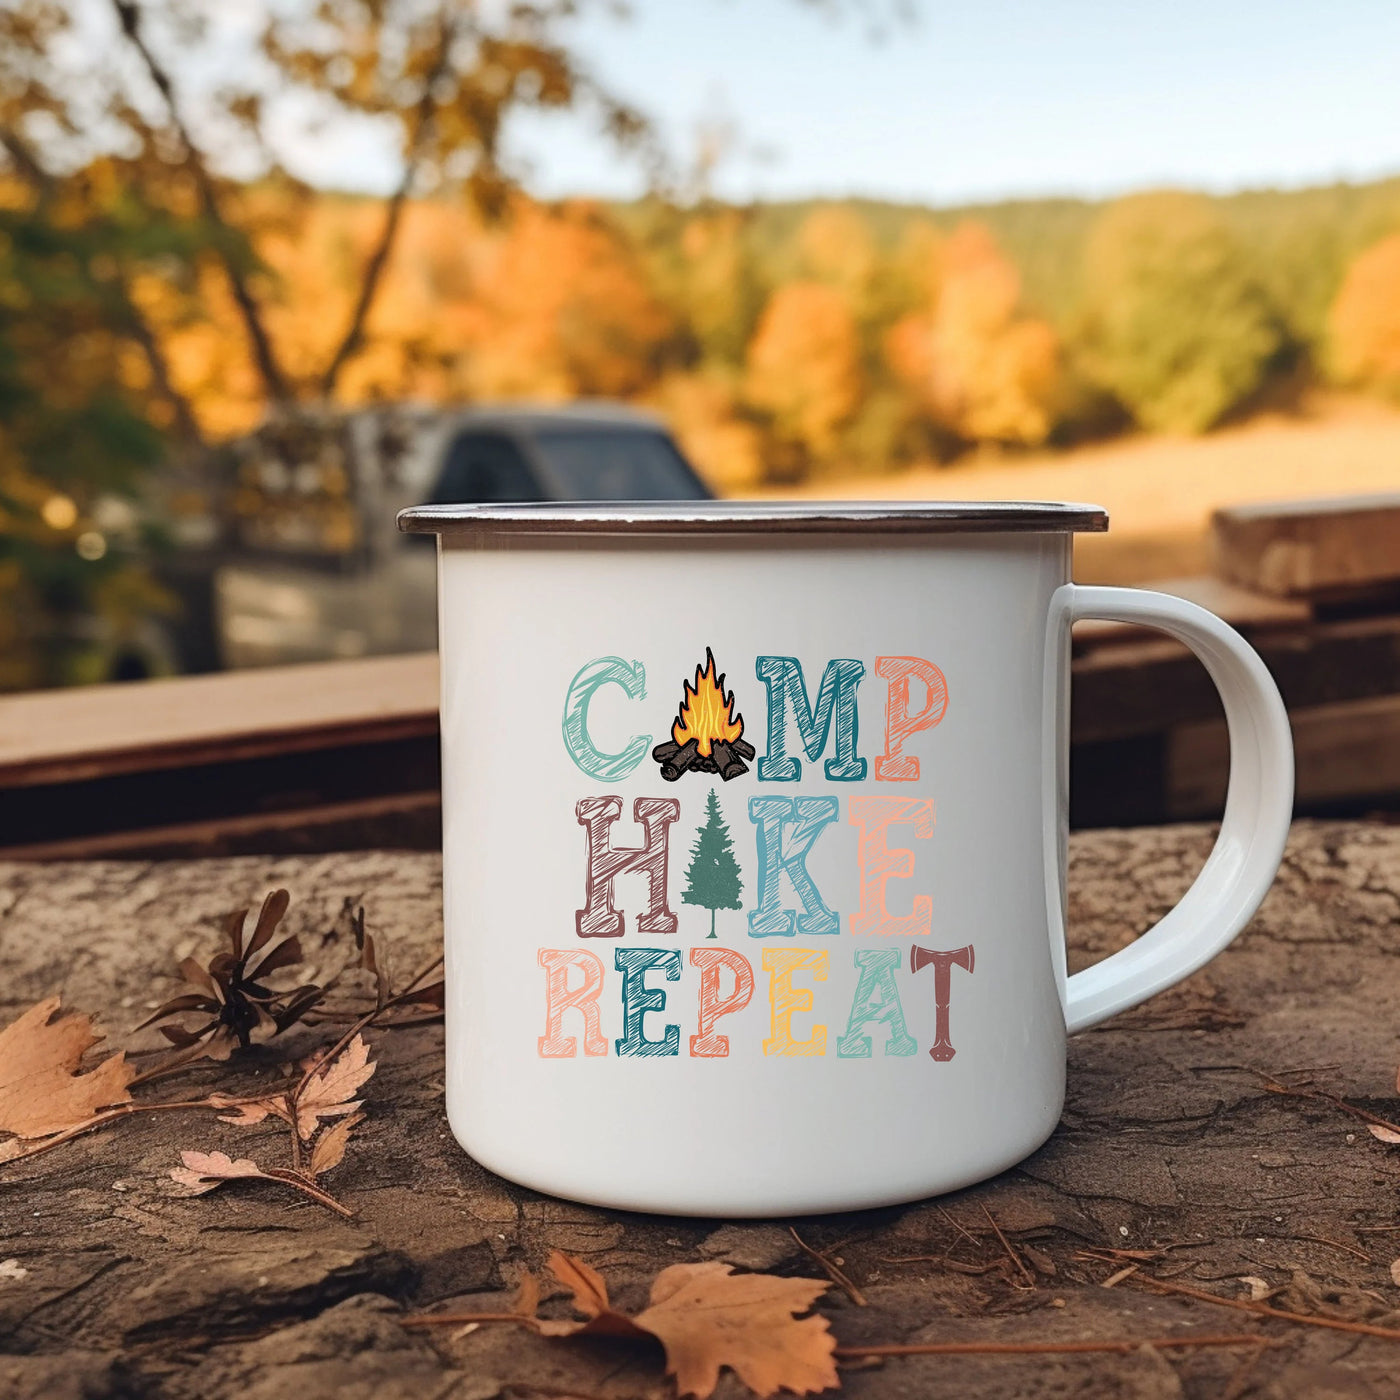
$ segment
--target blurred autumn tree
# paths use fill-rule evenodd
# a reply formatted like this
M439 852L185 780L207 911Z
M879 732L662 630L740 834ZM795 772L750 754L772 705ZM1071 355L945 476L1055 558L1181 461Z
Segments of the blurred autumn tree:
M12 0L0 9L0 137L7 218L3 467L3 590L14 606L0 641L0 685L45 684L80 678L75 638L101 634L108 649L159 601L146 576L118 548L112 522L115 503L141 499L140 476L159 459L162 431L194 457L207 431L229 431L272 407L332 399L360 353L412 196L453 192L487 216L504 210L512 184L500 158L502 125L512 111L590 106L617 142L640 145L645 123L590 80L559 39L560 26L579 10L578 0L485 6L466 0L309 0L239 12L256 26L240 62L225 62L231 13L213 0L115 0ZM377 210L361 200L350 237L328 258L314 194L286 168L273 137L276 115L299 105L327 122L366 119L396 131L400 170L397 186ZM298 292L329 291L310 315ZM625 387L626 374L598 385L604 392Z
M1340 382L1375 388L1392 396L1400 395L1400 234L1393 234L1363 252L1351 265L1332 305L1328 319L1330 367Z
M507 227L488 243L467 339L476 350L471 359L471 398L536 398L558 401L581 397L633 397L656 379L673 326L669 316L649 287L629 247L595 204L574 200L552 209L521 199Z
M981 224L966 223L928 251L933 265L926 276L930 292L926 306L897 320L887 335L887 352L892 367L936 425L963 441L1034 445L1044 442L1050 432L1060 369L1058 340L1050 325L1021 311L1020 276Z
M151 373L111 327L122 324L128 309L122 278L122 256L169 242L170 231L145 225L68 228L60 212L45 205L38 210L0 210L0 689L32 688L102 678L134 663L144 672L169 662L153 652L143 624L150 613L168 610L173 601L155 584L143 560L150 540L137 511L140 477L160 458L162 437L142 408Z
M228 16L211 0L96 0L79 12L60 0L20 0L4 11L0 137L21 175L52 180L100 158L113 162L124 197L173 216L201 219L205 235L197 272L215 276L239 323L258 390L270 404L333 397L347 366L364 347L366 322L380 293L410 197L453 192L490 214L502 211L513 182L501 163L502 126L514 110L591 106L609 134L623 144L640 145L646 128L640 115L608 95L584 73L558 37L561 24L579 11L579 0L542 0L499 7L463 0L308 0L258 9L246 63L219 62ZM356 269L339 279L351 291L338 323L317 317L316 342L274 334L270 321L286 287L269 274L263 248L297 236L312 193L286 166L274 137L275 115L298 107L319 112L321 122L371 119L396 131L400 174ZM149 296L139 306L145 320L179 323L181 309Z
M1132 196L1110 205L1098 219L1085 250L1086 299L1082 339L1089 372L1123 402L1143 426L1159 430L1202 432L1257 390L1286 342L1280 320L1236 239L1207 199L1175 191Z
M749 348L744 389L748 400L769 415L774 437L773 450L782 457L770 464L770 474L797 478L832 455L838 444L838 432L854 412L862 389L857 326L850 304L839 289L814 281L798 281L781 286L768 301Z

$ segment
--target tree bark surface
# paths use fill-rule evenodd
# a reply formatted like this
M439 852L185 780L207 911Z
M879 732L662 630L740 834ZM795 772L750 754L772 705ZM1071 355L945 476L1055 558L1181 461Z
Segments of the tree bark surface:
M1400 1343L1258 1318L1139 1287L1146 1276L1238 1298L1276 1290L1273 1307L1400 1329L1400 1292L1390 1268L1400 1249L1400 1154L1329 1103L1271 1093L1262 1077L1311 1068L1313 1084L1393 1121L1400 1040L1400 829L1378 824L1302 822L1295 827L1281 876L1259 915L1231 949L1185 984L1071 1042L1068 1098L1058 1132L1036 1155L990 1182L937 1201L793 1222L806 1245L828 1252L869 1302L859 1308L835 1286L820 1305L843 1346L944 1341L1029 1342L1160 1337L1178 1332L1253 1332L1280 1344L1262 1352L1140 1350L1127 1355L911 1357L842 1366L843 1394L871 1400L1090 1396L1142 1400L1393 1396ZM180 1198L167 1175L185 1148L285 1162L285 1130L229 1127L208 1113L143 1115L0 1170L0 1397L151 1397L155 1400L400 1400L639 1400L673 1394L655 1355L613 1343L546 1340L509 1326L483 1326L462 1337L402 1330L402 1313L451 1300L458 1310L503 1311L521 1266L539 1270L551 1249L570 1251L601 1271L622 1307L641 1307L652 1276L671 1263L718 1258L741 1268L811 1276L819 1271L782 1222L726 1222L630 1215L550 1199L495 1178L459 1150L443 1118L441 1026L371 1033L380 1069L364 1089L367 1116L327 1185L357 1214L349 1221L268 1182L236 1182L202 1198ZM345 955L325 934L350 896L403 982L440 941L440 861L422 853L374 852L312 857L0 866L0 1022L58 989L67 1007L95 1012L112 1045L155 1043L128 1030L174 989L177 959L214 951L224 915L285 884L293 899L282 931L300 933L313 972ZM1071 837L1071 962L1080 967L1129 942L1180 898L1210 850L1208 827L1083 832ZM280 1081L272 1054L258 1052L172 1080L171 1098ZM328 1039L326 1027L300 1034L307 1049ZM727 1373L717 1395L747 1394Z

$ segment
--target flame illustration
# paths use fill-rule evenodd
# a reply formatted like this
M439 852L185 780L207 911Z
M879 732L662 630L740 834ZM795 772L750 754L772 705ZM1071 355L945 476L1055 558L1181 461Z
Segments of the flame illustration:
M699 756L710 757L712 743L716 741L733 742L741 737L744 729L742 717L733 713L734 700L732 691L726 694L723 686L724 676L718 674L711 649L707 647L705 668L697 666L694 684L686 682L684 697L672 728L672 738L676 744L683 745L693 738L697 743Z

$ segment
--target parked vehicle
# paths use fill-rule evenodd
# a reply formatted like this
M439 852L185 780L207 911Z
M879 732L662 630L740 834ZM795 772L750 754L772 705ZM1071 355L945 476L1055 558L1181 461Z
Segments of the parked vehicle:
M584 403L562 407L509 406L449 412L398 407L275 420L225 450L230 556L214 580L216 627L224 665L242 667L433 648L436 643L435 556L418 537L400 535L394 524L398 510L414 504L523 501L704 499L712 495L659 420L620 405Z

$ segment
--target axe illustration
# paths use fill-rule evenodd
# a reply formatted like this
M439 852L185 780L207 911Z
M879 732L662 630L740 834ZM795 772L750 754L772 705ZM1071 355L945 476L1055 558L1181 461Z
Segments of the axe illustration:
M971 974L974 969L974 947L970 945L951 951L939 951L911 944L910 969L915 974L931 963L934 967L934 986L936 1009L936 1040L929 1053L934 1060L940 1062L950 1061L957 1054L949 1036L949 1010L952 966L959 966Z

